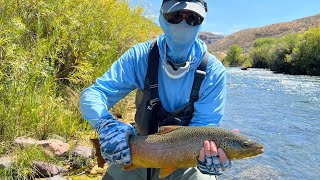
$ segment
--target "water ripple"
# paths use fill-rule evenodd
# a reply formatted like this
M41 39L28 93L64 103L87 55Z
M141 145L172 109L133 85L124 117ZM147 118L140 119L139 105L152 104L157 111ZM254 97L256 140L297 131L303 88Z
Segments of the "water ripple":
M237 68L228 68L228 83L227 100L225 114L220 126L231 129L237 128L244 134L264 144L266 149L264 155L251 159L242 161L234 165L234 169L225 176L226 179L251 179L251 177L262 177L260 172L270 172L268 177L263 179L314 179L320 177L320 152L318 151L320 144L320 86L320 77L310 76L296 76L279 74L275 74L270 71L263 69L250 69L247 71L242 71ZM260 170L251 169L256 166L260 168Z

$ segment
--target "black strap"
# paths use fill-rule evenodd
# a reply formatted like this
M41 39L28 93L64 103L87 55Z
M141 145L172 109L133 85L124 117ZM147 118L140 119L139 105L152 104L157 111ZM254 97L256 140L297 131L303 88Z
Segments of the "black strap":
M159 54L159 50L156 39L155 41L154 39L150 47L150 53L148 59L148 65L144 88L146 91L150 92L150 98L151 98L149 107L156 108L160 103L158 91L158 75L159 59L160 55ZM149 134L153 134L157 132L158 128L153 125L157 122L149 122L148 133ZM156 121L156 119L153 120Z
M151 180L151 168L147 168L147 180Z
M150 53L148 59L148 65L147 72L145 80L144 89L147 91L151 92L152 95L157 96L158 96L158 75L159 57L160 57L159 52L159 50L156 39L155 41L154 39L150 47ZM151 168L147 168L147 180L151 180ZM155 133L153 129L153 128L148 127L148 134L152 134ZM157 97L152 97L155 99L157 99ZM159 102L154 102L157 103Z
M159 49L156 40L154 40L151 45L150 48L150 52L148 58L148 63L147 72L144 85L144 89L147 91L151 91L152 89L156 89L157 91L158 83L158 75L159 57L160 57L159 53Z
M145 90L150 92L153 91L157 91L152 94L158 94L158 76L159 56L160 58L157 42L158 41L154 40L151 45L150 48L150 52L148 62L147 74L145 80ZM206 75L206 67L208 62L209 54L207 51L202 59L202 60L195 73L194 80L191 93L189 102L193 103L198 100L200 87Z
M191 93L189 102L193 103L198 100L199 96L199 92L201 84L204 79L206 75L206 68L209 56L209 53L206 52L202 60L200 65L198 67L195 73L194 80Z
M160 55L159 54L159 50L156 39L151 43L150 49L150 53L148 59L148 65L147 72L144 85L144 89L152 94L152 99L159 99L158 90L158 77L159 59ZM209 56L210 55L206 52L202 60L195 73L194 80L191 93L190 96L190 102L194 103L194 102L198 100L199 96L199 92L201 84L205 77L206 73L206 68ZM151 168L147 168L147 180L151 180ZM152 134L155 132L149 132L151 131L150 127L148 130L148 134ZM157 102L155 103L159 103L161 102Z

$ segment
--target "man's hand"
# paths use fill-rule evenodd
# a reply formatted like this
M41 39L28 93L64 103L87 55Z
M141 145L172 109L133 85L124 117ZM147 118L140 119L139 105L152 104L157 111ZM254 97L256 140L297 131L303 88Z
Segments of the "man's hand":
M223 170L224 171L231 167L231 162L227 157L225 153L221 148L217 148L217 147L213 141L209 142L210 141L205 141L204 143L204 147L201 148L200 153L198 160L199 164L198 165L198 169L204 174L217 175L221 175Z
M111 118L109 119L102 119L98 122L96 126L96 130L98 131L100 148L102 157L108 162L114 162L117 164L123 165L127 165L131 164L131 154L128 141L130 135L137 135L137 133L134 128L134 127L129 124L125 124L117 120Z

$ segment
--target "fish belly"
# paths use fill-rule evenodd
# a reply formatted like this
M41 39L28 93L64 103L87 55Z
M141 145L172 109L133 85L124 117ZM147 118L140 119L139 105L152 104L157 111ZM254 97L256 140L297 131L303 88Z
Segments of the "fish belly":
M142 139L136 138L130 141L130 146L131 152L132 164L137 167L148 168L165 168L169 167L182 168L195 167L197 164L197 158L200 151L201 145L192 146L186 142L179 142L173 141L172 144L157 142L147 142Z

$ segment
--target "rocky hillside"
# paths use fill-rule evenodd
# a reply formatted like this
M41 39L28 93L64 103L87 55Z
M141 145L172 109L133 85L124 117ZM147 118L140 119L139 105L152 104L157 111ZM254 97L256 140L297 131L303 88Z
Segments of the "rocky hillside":
M208 45L210 45L224 38L224 36L216 34L209 32L200 32L198 36L201 40L202 40Z
M244 52L248 50L253 44L256 39L263 37L280 37L287 34L297 32L303 32L307 30L312 27L316 27L320 26L320 13L318 15L307 17L289 22L278 23L259 28L252 28L239 31L211 44L212 45L208 45L210 51L219 52L226 52L232 44L236 44L240 46L244 51Z

